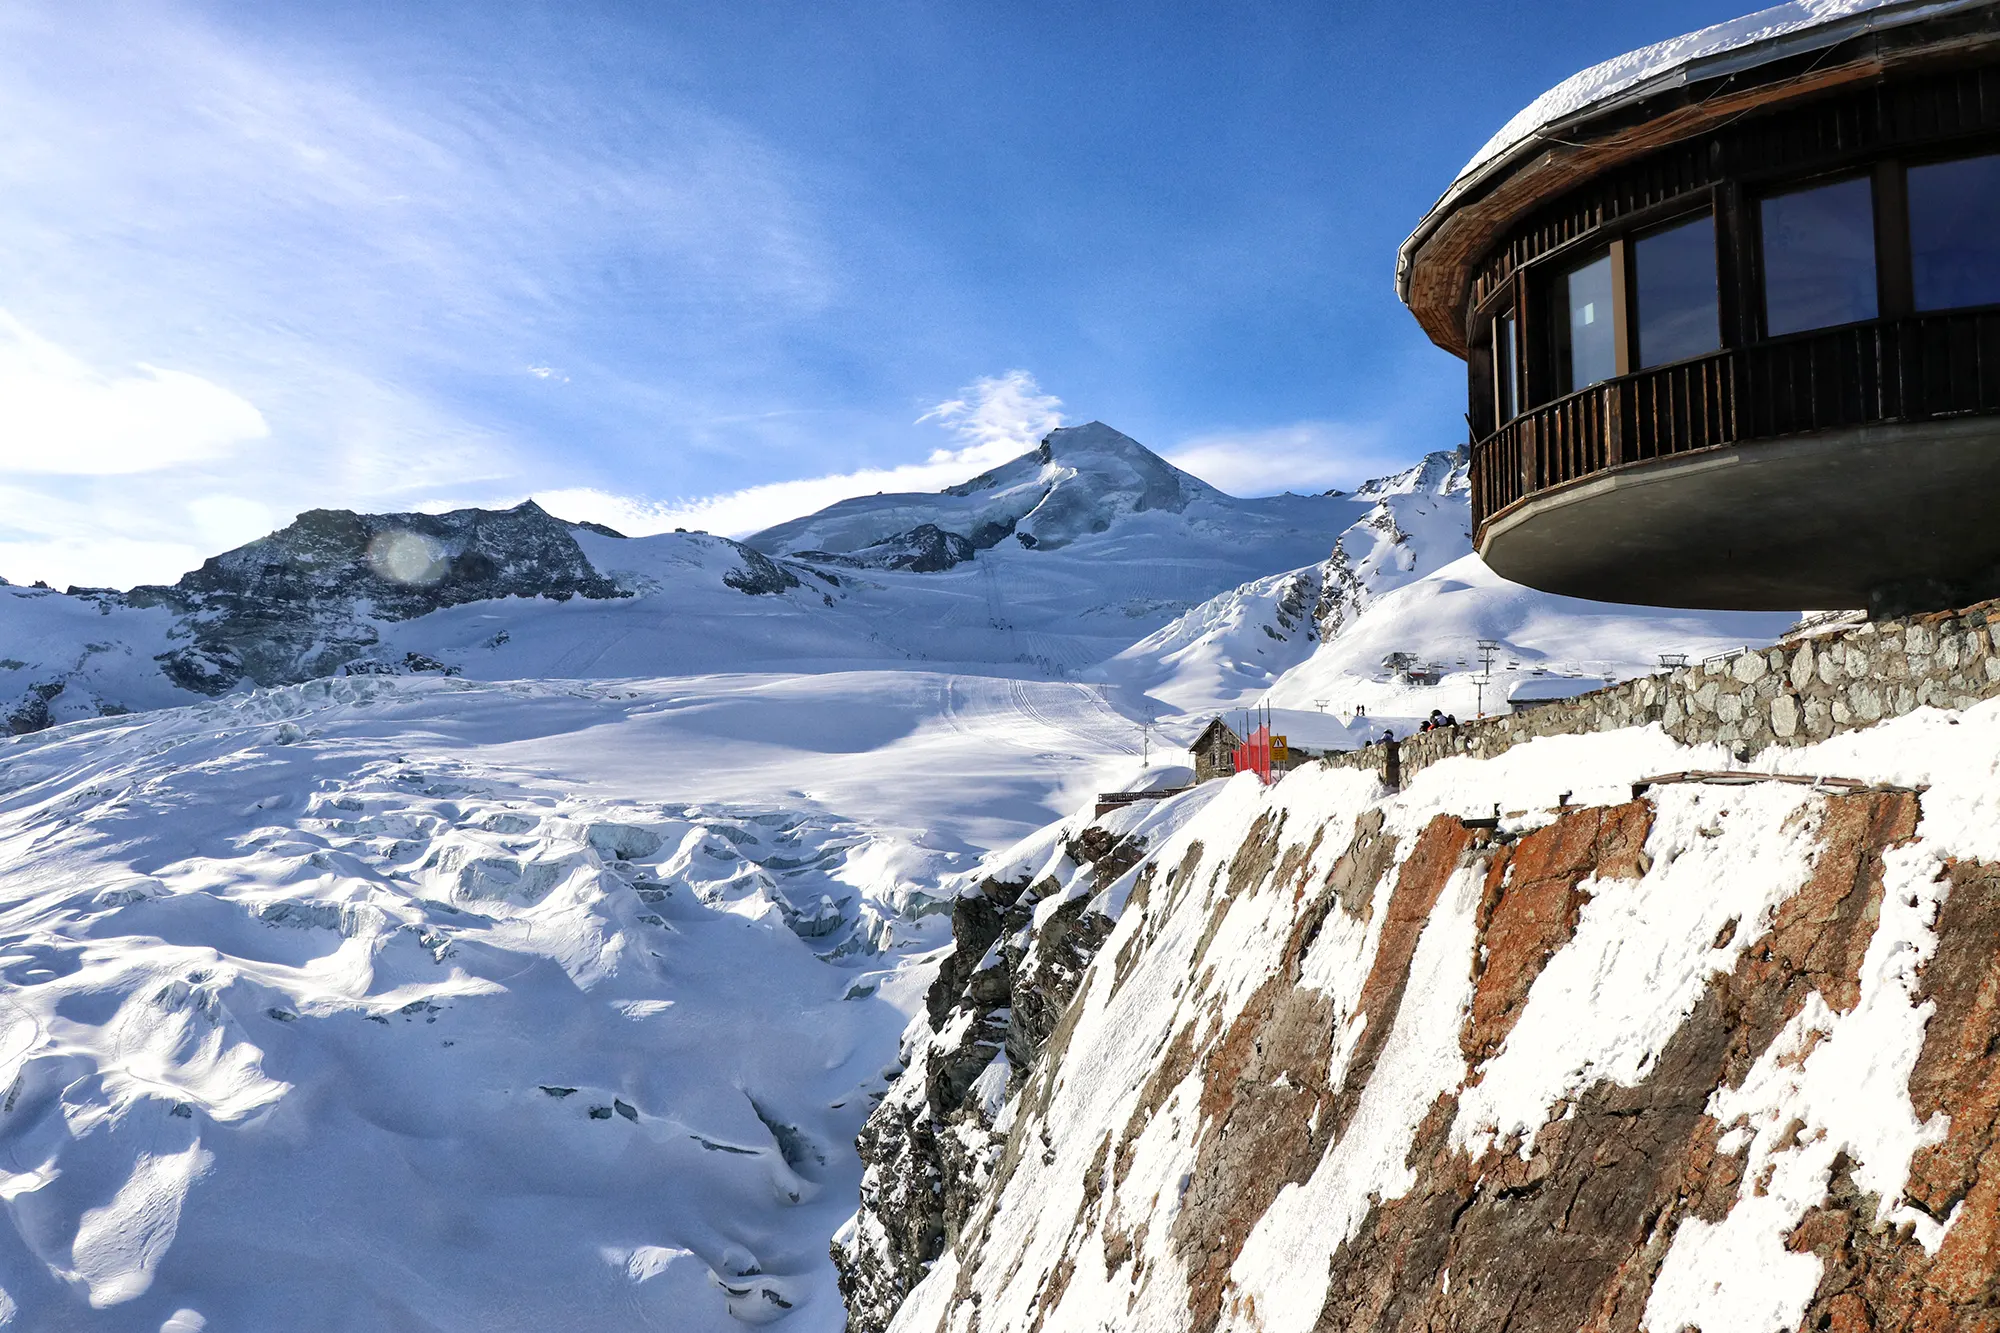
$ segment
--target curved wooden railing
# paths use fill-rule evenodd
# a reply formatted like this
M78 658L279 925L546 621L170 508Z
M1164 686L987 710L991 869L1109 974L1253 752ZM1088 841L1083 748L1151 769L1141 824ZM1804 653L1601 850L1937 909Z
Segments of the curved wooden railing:
M1529 410L1474 446L1471 473L1475 532L1511 505L1545 490L1622 467L1717 447L1836 428L2000 412L2000 305L1849 325L1771 340L1609 380Z

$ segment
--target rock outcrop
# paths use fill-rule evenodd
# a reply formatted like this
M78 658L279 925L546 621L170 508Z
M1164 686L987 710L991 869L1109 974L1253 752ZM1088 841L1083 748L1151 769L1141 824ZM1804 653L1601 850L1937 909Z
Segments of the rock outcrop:
M852 1331L877 1333L947 1245L954 1242L990 1182L1007 1133L1001 1110L1035 1065L1113 923L1097 891L1123 874L1140 858L1144 838L1091 825L1035 843L1028 856L960 888L953 905L952 946L927 993L925 1014L906 1037L906 1072L867 1123L858 1142L865 1168L862 1211L832 1249Z
M1891 723L1844 741L1839 763L1875 785L1828 792L1797 784L1662 784L1625 798L1638 772L1670 770L1677 747L1656 732L1569 737L1556 764L1546 741L1420 776L1395 794L1358 769L1306 768L1268 791L1241 777L1024 848L1003 869L1047 858L1051 873L984 883L961 900L963 929L912 1044L913 1066L869 1124L870 1180L842 1262L855 1330L1003 1330L1587 1330L2000 1329L2000 854L1987 832L2000 711ZM1066 945L1064 966L1039 973L1029 960ZM1518 811L1493 821L1488 795Z
M945 530L932 523L923 523L908 531L847 553L808 550L791 553L799 560L857 568L904 570L921 573L940 572L974 558L977 548L972 540L962 534Z
M130 606L165 606L182 616L187 642L162 660L162 668L178 685L200 693L221 694L246 679L263 687L330 674L348 662L367 657L380 638L370 621L408 619L461 603L508 596L615 598L626 594L589 564L568 526L529 500L510 510L372 515L340 510L309 510L284 529L213 558L171 586L142 586L122 595Z

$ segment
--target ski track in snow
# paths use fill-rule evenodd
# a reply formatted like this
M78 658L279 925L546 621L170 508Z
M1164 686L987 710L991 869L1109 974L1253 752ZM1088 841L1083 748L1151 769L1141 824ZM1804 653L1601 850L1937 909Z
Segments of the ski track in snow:
M1017 680L1008 681L1010 697L1020 715L1085 748L1136 755L1140 748L1124 737L1132 725L1104 702L1101 691L1081 684L1060 684L1052 689Z

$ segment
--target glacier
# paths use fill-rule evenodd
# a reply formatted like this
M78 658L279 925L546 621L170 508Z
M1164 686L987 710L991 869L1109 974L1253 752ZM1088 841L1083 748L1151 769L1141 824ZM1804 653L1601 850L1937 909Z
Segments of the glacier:
M1095 422L940 495L863 497L739 541L693 532L632 539L530 510L318 518L220 557L171 589L0 589L0 820L0 1328L397 1329L843 1327L827 1244L856 1208L859 1127L902 1076L903 1040L946 949L954 887L983 862L1106 791L1183 782L1180 747L1214 713L1265 699L1303 740L1340 745L1471 697L1471 640L1504 641L1496 677L1643 671L1662 650L1701 653L1778 634L1790 617L1689 616L1552 599L1493 579L1470 554L1463 456L1446 451L1351 494L1231 498ZM1449 660L1440 684L1416 685L1381 666L1392 649Z

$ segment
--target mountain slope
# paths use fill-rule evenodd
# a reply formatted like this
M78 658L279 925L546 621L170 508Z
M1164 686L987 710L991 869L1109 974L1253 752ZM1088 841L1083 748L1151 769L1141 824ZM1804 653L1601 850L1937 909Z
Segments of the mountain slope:
M1592 602L1546 594L1500 579L1471 552L1468 466L1463 452L1436 452L1402 473L1367 483L1352 498L1366 510L1336 538L1327 559L1221 593L1092 670L1091 678L1139 692L1184 715L1181 732L1219 711L1259 704L1275 709L1274 726L1302 745L1354 744L1387 726L1405 731L1436 708L1463 717L1501 710L1511 693L1533 690L1551 696L1655 670L1662 652L1701 658L1739 645L1772 641L1797 617L1756 613L1687 612ZM1436 681L1405 669L1436 665ZM1483 665L1482 640L1492 644L1490 673Z
M481 678L606 678L739 670L826 670L866 665L971 664L1016 675L1067 675L1109 655L1215 593L1271 571L1315 560L1359 508L1341 496L1236 500L1175 469L1126 436L1098 424L1054 432L1041 448L946 493L853 499L741 543L698 533L627 539L593 526L561 522L529 501L511 510L385 515L313 510L275 534L214 558L172 586L62 593L8 588L0 599L0 716L12 730L340 673L439 673Z
M1380 595L1431 572L1452 553L1469 548L1467 459L1461 451L1431 453L1406 471L1366 483L1345 500L1352 520L1315 564L1246 583L1209 600L1122 651L1093 672L1093 676L1148 693L1161 702L1185 712L1236 707L1261 696L1281 673L1309 658L1321 642L1336 636Z

